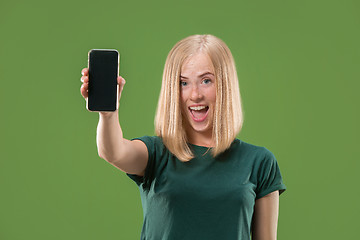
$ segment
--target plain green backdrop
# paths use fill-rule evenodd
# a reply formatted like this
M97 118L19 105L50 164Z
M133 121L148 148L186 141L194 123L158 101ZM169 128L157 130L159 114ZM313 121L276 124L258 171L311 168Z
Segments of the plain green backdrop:
M300 1L261 0L183 1L158 0L147 1L113 0L93 1L19 1L0 2L0 105L1 109L0 128L0 240L65 239L109 240L114 239L139 239L142 223L142 209L137 185L122 172L97 156L96 139L97 113L88 112L80 92L81 69L87 66L87 52L94 48L116 48L121 54L120 73L127 81L121 98L119 114L125 137L130 138L154 134L154 119L164 63L168 52L177 41L194 34L213 34L226 42L233 53L236 63L245 115L244 127L238 137L256 145L265 146L275 154L288 190L280 197L278 239L353 239L358 237L359 195L358 176L359 166L359 139L360 9L359 1L308 0Z

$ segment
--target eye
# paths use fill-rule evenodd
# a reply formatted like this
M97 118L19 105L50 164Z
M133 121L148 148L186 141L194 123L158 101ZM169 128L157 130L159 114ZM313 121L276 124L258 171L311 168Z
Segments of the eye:
M207 84L211 83L211 79L207 79L203 80L204 85L205 84Z
M183 81L180 81L180 86L184 86L183 87L187 85L187 82Z

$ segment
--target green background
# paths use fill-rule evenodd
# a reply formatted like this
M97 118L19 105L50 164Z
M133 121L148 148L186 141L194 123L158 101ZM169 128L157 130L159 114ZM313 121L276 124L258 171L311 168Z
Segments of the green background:
M1 139L0 184L0 240L38 239L139 239L142 223L142 208L138 189L135 183L122 172L98 157L96 143L97 113L88 112L80 92L81 69L87 66L87 52L94 48L115 48L121 53L120 73L127 81L122 95L119 114L125 137L130 138L154 134L153 123L165 60L170 49L179 40L193 34L212 34L224 40L232 51L236 62L245 114L244 127L238 138L256 145L265 146L275 154L288 189L280 198L278 239L353 239L358 237L359 193L358 181L359 159L359 122L360 26L359 1L308 0L302 1L240 1L236 0L208 1L129 1L0 1L0 105L1 109L0 128Z

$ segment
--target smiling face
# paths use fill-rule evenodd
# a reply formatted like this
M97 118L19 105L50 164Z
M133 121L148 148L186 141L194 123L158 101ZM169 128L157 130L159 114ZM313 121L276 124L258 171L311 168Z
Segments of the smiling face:
M193 56L189 57L184 63L181 69L180 89L181 107L185 130L187 134L189 142L198 145L212 145L212 132L216 95L215 75L213 65L208 55L200 52Z

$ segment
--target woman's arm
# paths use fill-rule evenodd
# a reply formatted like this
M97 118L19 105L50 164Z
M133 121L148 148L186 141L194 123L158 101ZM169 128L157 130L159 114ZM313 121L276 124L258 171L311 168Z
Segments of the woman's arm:
M123 133L119 123L118 110L113 113L99 113L99 122L97 128L97 134L96 138L99 156L125 173L136 174L140 176L144 175L148 159L148 153L146 145L142 141L138 140L130 141L124 138L123 137Z
M123 133L119 123L118 110L114 112L99 112L99 122L97 128L97 134L96 139L99 156L126 173L136 174L143 177L147 165L148 157L147 147L142 141L138 140L130 141L123 138ZM85 67L82 71L81 81L84 83L81 86L80 91L85 100L88 96L89 78L89 69ZM126 80L119 75L117 79L119 87L119 95L120 97Z
M278 222L279 202L279 191L275 191L255 201L255 205L253 218L252 235L252 240L277 240L277 226Z

